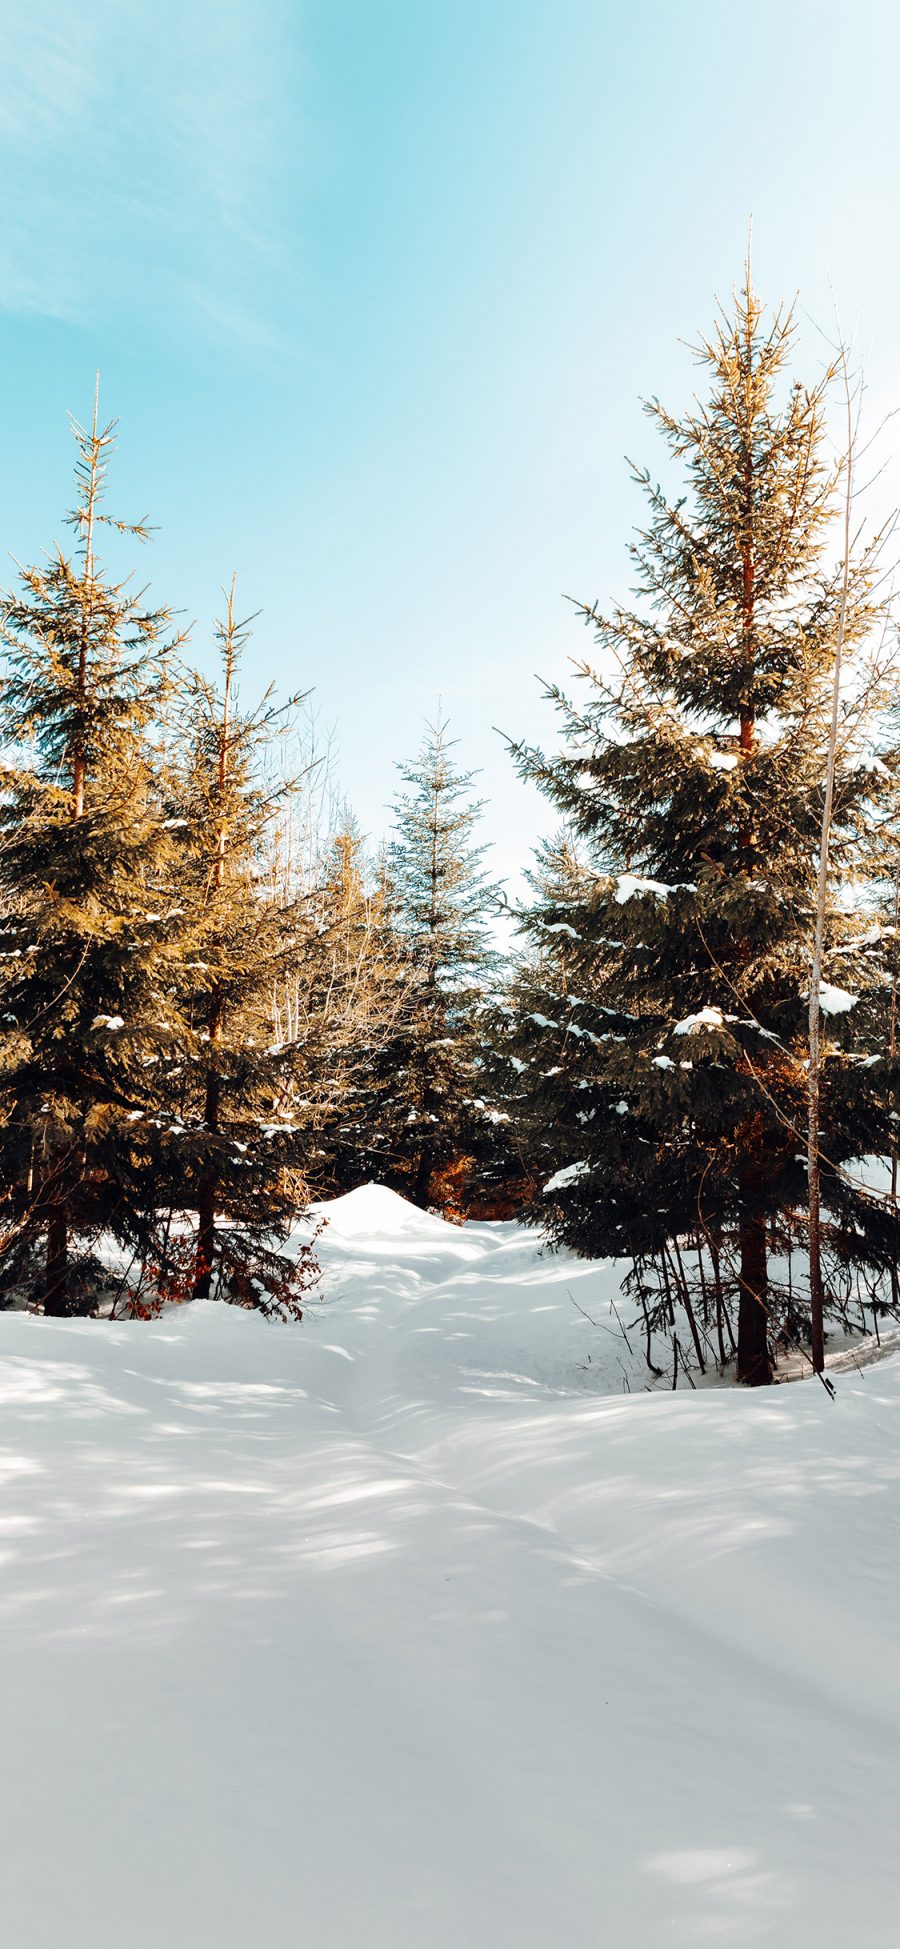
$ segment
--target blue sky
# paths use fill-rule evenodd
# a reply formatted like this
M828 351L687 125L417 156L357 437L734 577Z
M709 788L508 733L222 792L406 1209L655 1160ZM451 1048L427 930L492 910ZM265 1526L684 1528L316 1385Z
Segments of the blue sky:
M251 679L314 688L323 719L337 728L341 784L370 833L382 831L396 775L441 696L465 764L481 767L500 870L520 866L545 815L515 779L495 727L534 739L554 734L534 673L557 678L587 645L561 595L610 600L628 589L626 542L641 510L623 456L658 463L640 397L656 392L676 406L692 393L691 341L739 275L752 211L756 281L764 298L800 293L804 369L817 367L834 292L846 323L858 320L874 414L900 401L900 275L896 242L898 11L885 0L838 8L825 0L761 0L747 13L703 0L614 6L591 0L141 0L32 0L27 10L0 0L4 85L0 111L0 392L4 465L0 477L0 542L27 560L59 536L71 478L66 412L87 413L97 366L106 409L122 421L115 508L152 519L159 531L139 565L155 593L195 620L193 656L205 662L222 583L236 570L242 607L258 610Z

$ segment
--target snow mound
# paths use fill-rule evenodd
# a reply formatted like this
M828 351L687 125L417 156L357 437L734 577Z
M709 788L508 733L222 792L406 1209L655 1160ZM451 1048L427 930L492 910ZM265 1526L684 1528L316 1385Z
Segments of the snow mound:
M316 1208L327 1218L329 1236L336 1235L345 1239L398 1240L445 1238L451 1229L444 1220L413 1205L398 1193L381 1184L371 1182Z

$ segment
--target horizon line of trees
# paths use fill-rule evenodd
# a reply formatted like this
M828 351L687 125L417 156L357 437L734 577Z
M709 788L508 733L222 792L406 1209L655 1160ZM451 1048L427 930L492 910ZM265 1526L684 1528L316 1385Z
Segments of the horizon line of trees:
M648 517L633 546L634 606L580 608L600 655L576 666L581 699L550 689L562 732L555 752L513 745L513 760L556 809L559 831L537 849L511 952L500 954L492 925L503 903L476 835L483 808L440 720L402 773L391 841L373 857L333 787L328 756L300 735L305 698L245 700L240 667L251 627L226 591L215 679L188 669L171 613L104 572L97 546L103 528L140 543L148 529L110 516L104 503L115 425L78 427L73 551L26 570L2 609L0 685L0 1299L57 1315L215 1296L296 1318L316 1273L314 1243L298 1246L290 1227L309 1202L374 1178L458 1217L516 1214L574 1252L622 1260L654 1373L729 1368L750 1385L769 1383L781 1352L824 1345L825 1323L866 1324L898 1309L896 1028L900 853L896 616L886 553L892 536L850 526L853 447L832 451L827 410L843 354L811 389L791 377L792 314L765 316L748 276L697 354L708 396L679 418L653 400L647 408L685 484L674 500L641 471ZM882 1189L859 1163L883 1159Z

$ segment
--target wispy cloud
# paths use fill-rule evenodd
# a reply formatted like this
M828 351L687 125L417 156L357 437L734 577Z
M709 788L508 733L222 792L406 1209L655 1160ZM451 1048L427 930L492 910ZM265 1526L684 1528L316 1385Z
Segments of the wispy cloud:
M289 302L284 285L295 276L288 236L303 142L302 70L297 49L297 8L272 0L118 0L88 0L76 9L64 0L32 0L27 8L0 0L0 42L5 73L0 106L0 307L86 320L103 313L157 315L161 325L263 340L278 334L277 314Z

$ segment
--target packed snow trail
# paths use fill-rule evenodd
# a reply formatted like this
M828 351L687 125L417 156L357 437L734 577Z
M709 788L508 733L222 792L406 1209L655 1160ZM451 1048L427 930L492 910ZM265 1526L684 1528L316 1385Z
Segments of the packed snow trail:
M604 1322L604 1271L547 1255L515 1226L448 1227L371 1188L330 1206L324 1295L298 1329L211 1304L183 1309L154 1324L60 1323L1 1315L3 1837L0 1928L13 1949L244 1949L248 1941L276 1949L656 1949L659 1944L758 1943L785 1949L887 1949L896 1943L897 1649L900 1620L900 1361L841 1377L835 1404L813 1383L771 1392L617 1396L619 1348L570 1304Z

